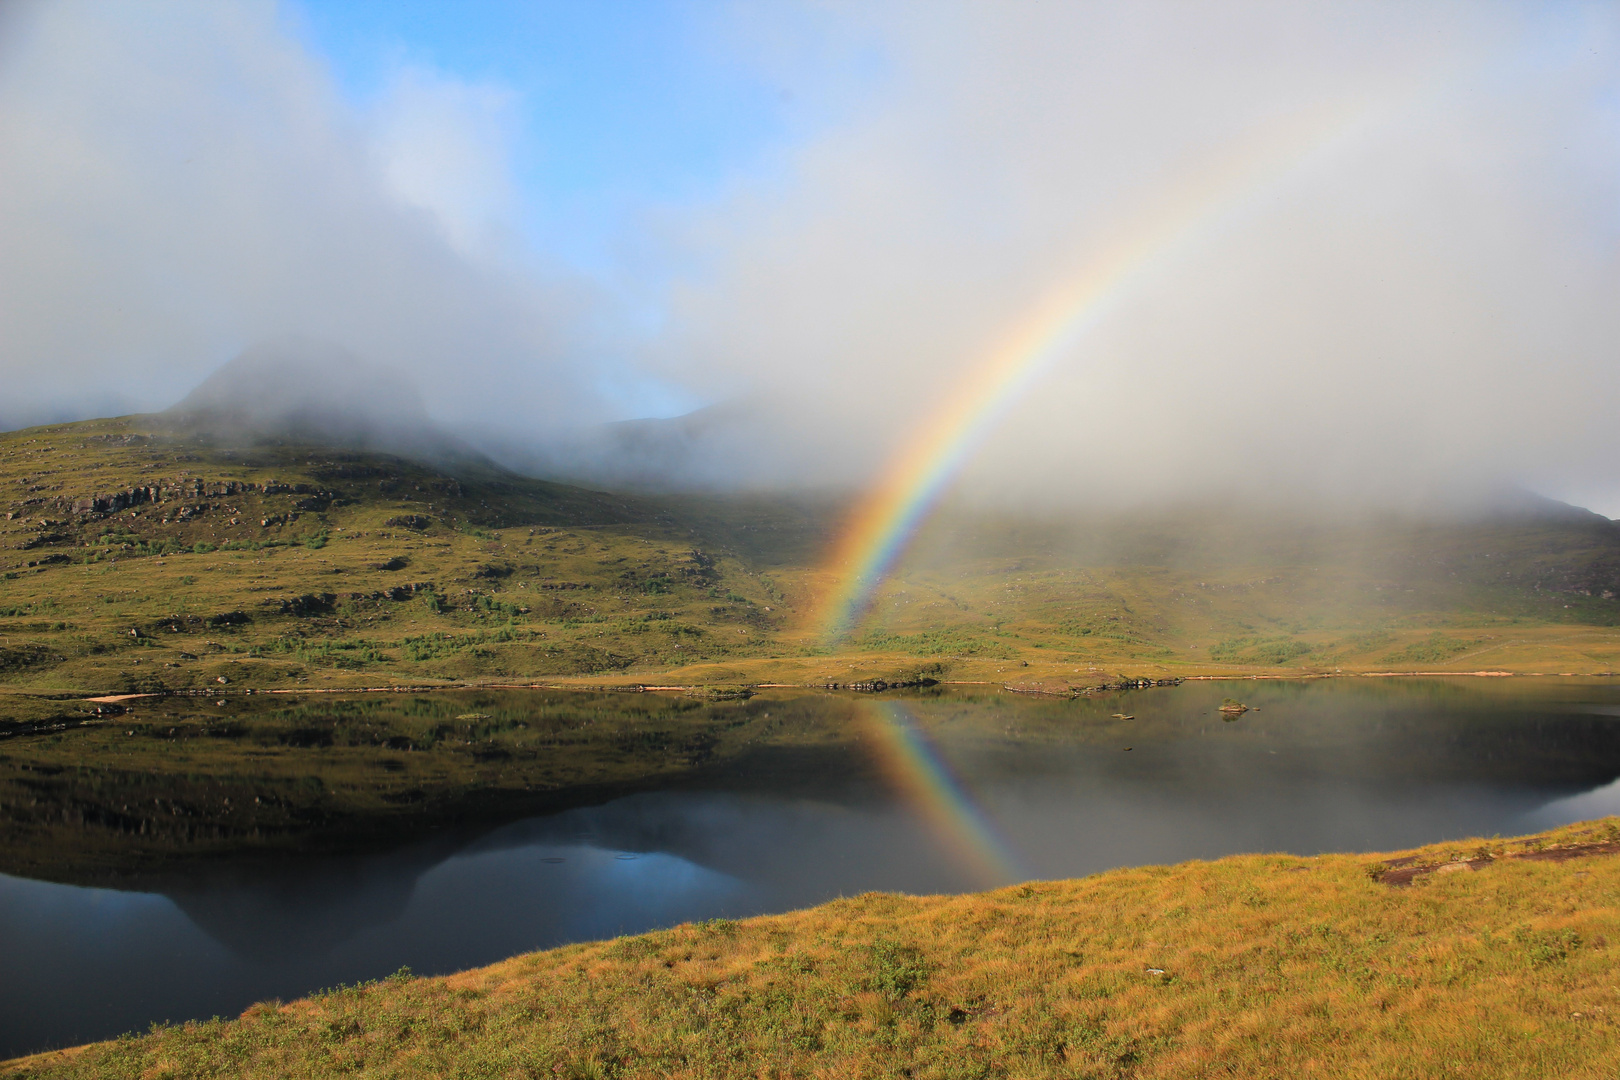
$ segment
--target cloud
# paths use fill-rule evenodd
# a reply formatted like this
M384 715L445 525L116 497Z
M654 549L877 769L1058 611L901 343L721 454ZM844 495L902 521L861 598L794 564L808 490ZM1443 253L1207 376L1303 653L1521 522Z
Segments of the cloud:
M456 249L476 258L511 245L520 212L508 154L517 120L516 95L496 85L469 85L417 66L400 71L376 110L371 143L382 173L393 193L405 204L433 213Z
M324 68L289 34L273 4L172 3L156 6L71 3L10 6L0 87L0 313L0 361L12 420L115 401L131 409L167 407L233 354L261 340L297 333L333 341L413 377L441 420L543 423L560 415L589 415L597 397L577 365L571 336L597 302L591 287L564 274L513 268L498 235L511 196L503 185L501 130L508 104L495 89L409 71L371 117L340 101Z
M1262 171L1242 208L1159 257L1101 322L995 429L964 480L979 495L1054 500L1282 486L1341 495L1422 491L1503 476L1558 490L1613 477L1620 429L1604 420L1620 407L1620 270L1615 9L1500 5L1033 5L927 4L848 9L852 33L883 40L893 77L860 119L800 149L789 182L748 190L695 225L689 242L709 254L708 272L678 293L664 361L782 413L779 457L753 467L863 475L1025 320L1053 285L1080 272L1121 232L1152 231L1156 211L1259 133L1317 114L1358 118L1289 169Z
M626 213L626 265L596 281L522 245L523 199L510 165L524 110L553 106L425 67L405 68L374 109L354 109L269 3L176 3L153 7L82 3L7 5L0 44L0 357L9 414L169 405L242 347L288 333L327 339L413 377L436 417L515 443L539 443L661 400L727 404L698 423L590 445L638 447L686 437L679 475L709 485L860 484L1063 283L1086 273L1110 249L1185 218L1089 331L990 431L961 481L970 496L1050 502L1262 490L1408 498L1502 478L1598 500L1619 489L1620 326L1620 16L1612 5L882 3L705 11L706 47L753 66L816 122L792 128L795 143L727 164L710 202L636 206ZM815 48L794 45L813 24Z

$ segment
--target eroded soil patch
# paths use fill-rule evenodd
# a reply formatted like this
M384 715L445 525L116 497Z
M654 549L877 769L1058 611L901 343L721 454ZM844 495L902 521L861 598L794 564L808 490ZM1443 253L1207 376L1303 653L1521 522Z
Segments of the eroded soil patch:
M1498 861L1509 860L1543 861L1560 863L1580 858L1620 853L1620 839L1585 843L1567 844L1517 851L1478 851L1472 857L1443 862L1422 862L1420 855L1388 860L1370 867L1369 872L1375 881L1393 887L1409 886L1425 875L1480 870Z

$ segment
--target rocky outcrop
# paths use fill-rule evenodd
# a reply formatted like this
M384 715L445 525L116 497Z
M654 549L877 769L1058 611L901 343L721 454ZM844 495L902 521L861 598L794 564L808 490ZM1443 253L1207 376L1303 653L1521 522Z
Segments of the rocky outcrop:
M369 593L353 592L346 594L345 599L353 601L385 601L401 602L411 599L420 594L431 594L437 592L432 582L417 582L393 587L388 589L373 591Z
M275 480L258 483L237 480L217 481L183 478L152 485L136 486L121 490L55 501L61 512L90 517L106 516L139 506L253 495L298 495L305 496L294 504L295 509L305 511L322 511L344 501L341 493L301 483L288 484ZM192 506L190 515L183 506L180 512L184 518L200 511Z
M149 487L133 487L123 491L85 497L74 500L71 507L72 512L79 514L105 514L117 512L131 507L157 501L156 489Z
M893 689L925 687L937 685L937 680L925 677L910 680L902 679L894 681L876 680L847 683L826 683L823 688L831 690L846 690L871 693L882 692Z
M1163 679L1141 678L1123 678L1115 682L1090 685L1078 685L1065 682L1015 682L1004 684L1003 689L1013 692L1073 698L1089 694L1180 685L1183 681L1180 677Z
M311 593L289 598L263 600L264 606L274 606L279 614L293 615L297 618L330 613L335 605L338 596L331 593L315 594Z

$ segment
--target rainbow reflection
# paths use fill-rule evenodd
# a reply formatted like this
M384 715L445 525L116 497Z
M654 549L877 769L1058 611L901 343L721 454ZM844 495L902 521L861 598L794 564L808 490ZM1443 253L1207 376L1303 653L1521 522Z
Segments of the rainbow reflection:
M879 765L905 800L922 815L951 856L984 888L1002 885L1028 878L1007 843L953 775L905 706L895 702L866 703Z

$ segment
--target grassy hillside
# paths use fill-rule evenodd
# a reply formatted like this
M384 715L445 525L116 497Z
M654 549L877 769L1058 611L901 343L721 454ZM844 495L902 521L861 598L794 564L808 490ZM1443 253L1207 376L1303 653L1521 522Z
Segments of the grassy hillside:
M1081 687L1127 674L1416 670L1612 671L1620 654L1614 594L1620 590L1620 527L1592 514L1528 512L1471 523L1343 522L1333 526L1191 511L1168 517L1056 522L945 515L885 588L856 639L829 649L814 620L832 578L817 563L840 518L837 504L795 499L621 496L523 478L468 457L448 472L381 454L294 445L226 446L178 431L163 417L127 417L0 434L0 686L69 693L482 682L843 682L913 675Z
M952 898L866 894L787 915L683 925L663 932L542 952L447 978L394 977L289 1003L263 1002L233 1020L194 1023L10 1064L9 1075L32 1077L657 1077L847 1076L852 1077L1610 1077L1620 1071L1620 999L1611 952L1620 936L1620 823L1610 820L1518 840L1473 840L1382 856L1244 856L1171 867L1145 867Z
M756 652L751 641L777 627L769 589L730 547L731 534L770 523L770 512L742 506L722 525L695 532L714 515L696 503L680 521L661 505L520 478L491 467L463 463L453 475L385 455L291 446L222 449L166 431L156 418L133 418L19 432L0 437L0 488L13 495L0 526L0 549L12 553L0 585L0 681L33 688L110 690L295 685L325 678L339 684L545 677L669 667L694 650L711 659Z

